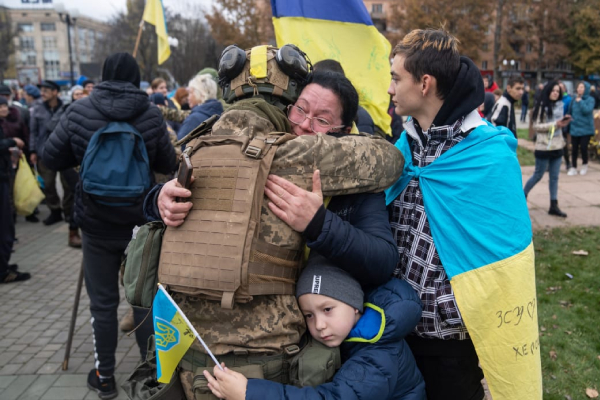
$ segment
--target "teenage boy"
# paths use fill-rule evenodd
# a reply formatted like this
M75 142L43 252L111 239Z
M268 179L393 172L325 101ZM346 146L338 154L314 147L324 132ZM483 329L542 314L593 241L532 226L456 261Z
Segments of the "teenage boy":
M444 30L412 30L394 49L391 71L392 79L389 90L397 114L412 117L396 144L406 158L402 176L386 193L392 231L400 259L394 275L406 281L416 290L423 304L423 313L414 333L406 338L425 381L428 399L482 400L485 396L481 381L484 373L493 398L541 399L541 370L535 301L535 279L530 219L522 187L521 171L516 155L517 140L507 128L494 128L482 119L476 110L484 98L484 89L479 70L471 60L458 54L458 40ZM517 325L499 326L497 312L512 310L520 303L530 307L526 318ZM515 360L515 343L526 343L537 352Z
M319 256L303 270L297 283L296 296L312 338L329 347L341 346L341 352L344 363L331 382L314 387L297 387L260 379L247 379L241 374L226 368L222 370L216 366L213 371L216 379L205 369L204 374L214 395L228 400L299 399L379 399L426 400L424 382L404 337L413 330L421 316L422 306L415 291L404 281L393 279L368 295L367 302L363 303L364 296L360 284L346 272Z
M507 89L505 90L503 94L493 107L491 121L496 126L503 126L508 128L517 138L517 132L514 108L514 103L522 98L524 91L524 79L520 76L512 76L508 81Z

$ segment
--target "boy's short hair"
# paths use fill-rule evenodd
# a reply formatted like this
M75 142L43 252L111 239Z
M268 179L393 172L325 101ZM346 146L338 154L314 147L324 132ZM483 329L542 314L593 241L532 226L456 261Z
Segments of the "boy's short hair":
M437 84L437 91L436 95L442 100L446 98L450 92L454 84L460 68L460 55L458 51L459 40L443 29L416 29L407 34L399 44L397 44L393 50L393 56L399 55L405 57L404 64L405 70L411 74L416 83L426 74L431 75L436 78Z
M501 89L495 89L493 92L493 94L498 96L502 96L503 93Z
M306 294L317 294L329 297L342 302L362 312L363 311L364 293L359 283L349 274L322 256L317 256L309 260L307 265L301 273L296 286L296 299Z
M513 87L517 84L524 84L525 82L524 78L522 76L518 76L511 76L508 81L507 85L511 87Z

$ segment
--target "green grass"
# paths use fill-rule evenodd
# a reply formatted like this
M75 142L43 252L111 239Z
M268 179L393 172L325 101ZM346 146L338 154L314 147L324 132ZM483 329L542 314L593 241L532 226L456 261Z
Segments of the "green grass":
M529 140L529 130L526 128L518 128L517 131L517 137L522 139L526 139Z
M519 146L518 148L517 146L517 155L521 166L528 166L535 165L535 158L534 153L524 148Z
M587 399L585 392L586 388L600 389L600 228L563 228L539 232L534 235L536 262L536 273L543 376L544 400L563 400L569 396L573 399ZM589 256L576 256L571 252L580 249L588 251ZM566 273L573 274L573 279L567 278Z

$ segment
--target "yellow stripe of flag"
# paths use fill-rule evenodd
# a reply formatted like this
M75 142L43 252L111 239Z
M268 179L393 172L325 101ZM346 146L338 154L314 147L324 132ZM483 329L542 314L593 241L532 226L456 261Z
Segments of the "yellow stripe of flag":
M161 0L147 0L144 11L143 17L143 21L147 22L155 26L155 28L158 40L158 64L160 65L166 61L170 56L171 53L169 44L165 17L163 5Z

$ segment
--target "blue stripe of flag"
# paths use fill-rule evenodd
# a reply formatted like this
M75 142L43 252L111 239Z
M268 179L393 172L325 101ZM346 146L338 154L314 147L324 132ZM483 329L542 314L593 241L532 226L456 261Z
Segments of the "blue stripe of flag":
M271 0L273 16L276 18L287 17L299 17L335 21L373 25L371 18L363 2L359 0Z

